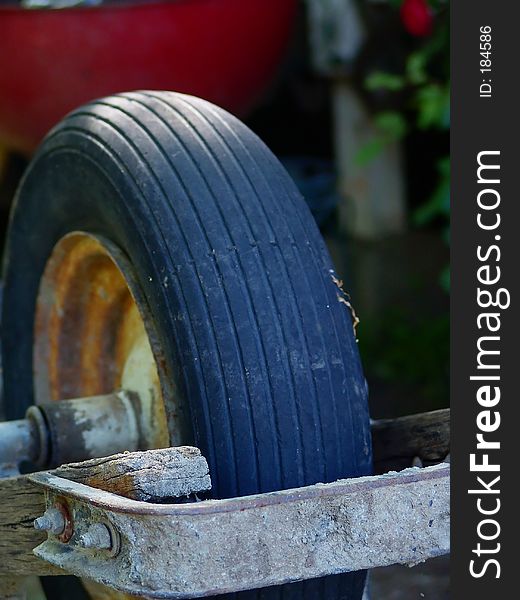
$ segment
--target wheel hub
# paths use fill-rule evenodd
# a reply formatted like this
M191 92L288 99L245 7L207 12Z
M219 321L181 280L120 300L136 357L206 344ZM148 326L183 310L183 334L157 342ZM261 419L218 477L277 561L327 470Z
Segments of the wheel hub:
M170 440L161 384L155 357L159 352L158 343L154 340L151 320L128 259L107 239L82 232L74 232L65 236L57 243L47 263L41 282L36 304L34 357L35 400L37 404L66 399L108 394L121 389L137 393L140 399L139 416L143 450L169 446Z

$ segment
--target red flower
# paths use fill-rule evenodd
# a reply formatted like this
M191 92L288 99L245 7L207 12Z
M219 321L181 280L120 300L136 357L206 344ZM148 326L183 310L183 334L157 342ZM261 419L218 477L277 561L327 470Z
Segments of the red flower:
M406 30L411 34L415 36L426 36L430 34L433 28L433 15L431 9L426 0L404 0L400 11L401 19Z

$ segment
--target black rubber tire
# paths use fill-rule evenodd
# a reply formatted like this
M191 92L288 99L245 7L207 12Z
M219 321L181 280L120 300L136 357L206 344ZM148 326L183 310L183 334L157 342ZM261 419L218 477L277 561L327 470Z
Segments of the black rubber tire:
M306 204L273 154L246 126L224 111L198 98L167 92L137 92L113 96L90 103L71 113L48 134L30 165L17 194L9 228L4 266L3 349L7 417L20 418L32 400L32 355L35 300L42 271L55 243L69 231L82 230L105 236L126 253L134 267L153 318L171 375L189 405L195 443L209 460L215 497L230 497L371 474L371 457L367 394L348 308L339 301L331 260ZM261 598L360 598L365 575L359 573L313 582L262 591Z

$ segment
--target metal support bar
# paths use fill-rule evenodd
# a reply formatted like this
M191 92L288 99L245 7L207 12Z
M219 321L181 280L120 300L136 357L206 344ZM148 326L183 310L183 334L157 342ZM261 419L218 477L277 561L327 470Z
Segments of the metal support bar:
M246 497L186 504L153 504L127 499L46 473L31 475L30 480L45 491L47 508L64 502L72 523L73 532L66 544L53 534L33 551L40 558L75 575L89 578L129 594L155 598L191 598L274 585L331 574L399 563L414 564L449 551L449 465L442 464L422 469L408 469L399 473L341 481ZM84 539L105 539L95 549L86 546Z

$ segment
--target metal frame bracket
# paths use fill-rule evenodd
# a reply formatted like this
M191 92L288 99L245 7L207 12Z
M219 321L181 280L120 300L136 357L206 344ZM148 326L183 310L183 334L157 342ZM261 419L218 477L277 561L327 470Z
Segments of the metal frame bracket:
M72 574L89 578L126 593L154 598L192 598L274 585L332 574L399 563L412 564L449 552L449 487L450 465L440 464L431 467L407 469L403 471L245 497L180 504L157 504L129 499L46 473L31 475L30 480L45 491L47 509L65 504L72 522L73 532L66 544L53 534L33 551L37 556ZM85 538L106 540L102 543L85 544Z

